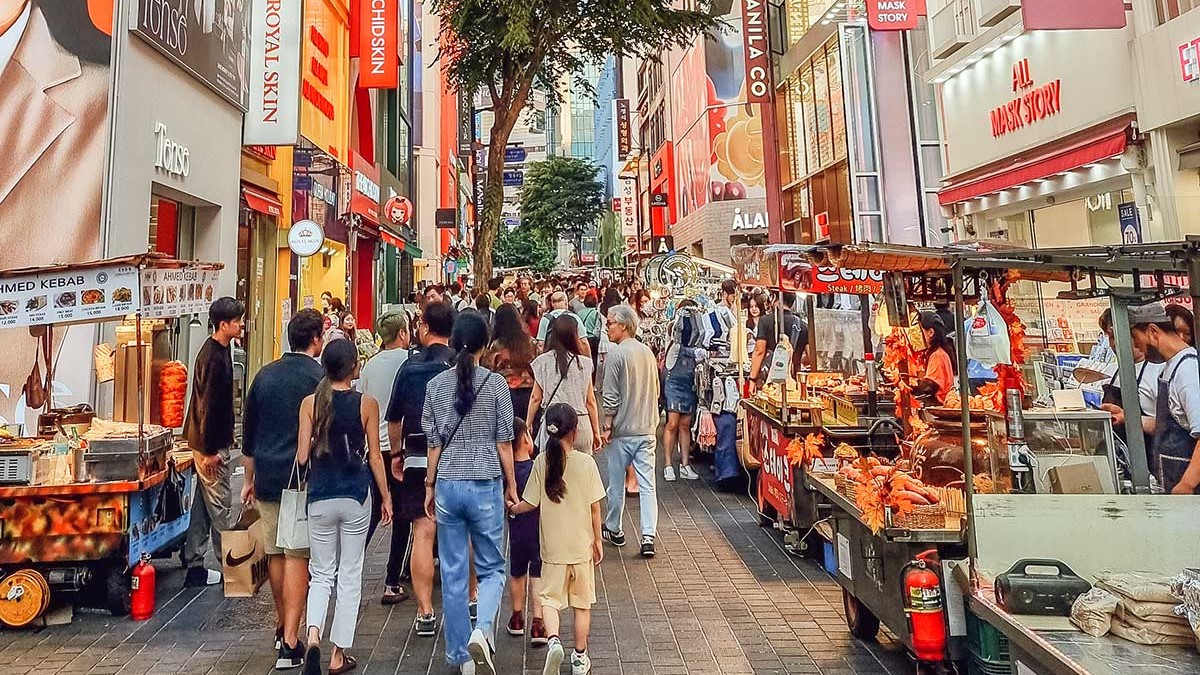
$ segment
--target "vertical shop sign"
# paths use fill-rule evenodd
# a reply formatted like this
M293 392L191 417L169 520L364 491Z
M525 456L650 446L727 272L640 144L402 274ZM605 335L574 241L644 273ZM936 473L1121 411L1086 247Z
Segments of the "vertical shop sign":
M458 151L457 155L465 161L471 156L475 133L474 124L474 111L473 98L468 92L458 91Z
M399 9L397 0L359 0L360 15L357 19L358 23L359 83L362 88L385 89L396 89L399 82Z
M632 132L630 114L630 104L628 99L615 99L613 103L614 109L614 121L615 157L617 161L624 161L628 159L632 149Z
M768 103L771 97L770 72L770 61L766 3L762 0L742 0L742 31L743 35L746 81L747 103Z
M918 0L866 0L866 9L869 29L880 31L889 31L912 30L917 28L919 12Z
M248 109L244 122L244 143L248 145L292 145L297 142L299 129L300 63L301 55L302 3L276 0L254 2L250 23L251 42Z
M1142 243L1142 232L1136 202L1126 202L1118 205L1118 211L1122 241L1125 244L1137 244Z

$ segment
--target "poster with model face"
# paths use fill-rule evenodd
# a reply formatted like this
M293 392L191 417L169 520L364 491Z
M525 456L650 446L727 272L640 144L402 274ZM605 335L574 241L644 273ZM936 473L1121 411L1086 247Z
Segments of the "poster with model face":
M680 219L711 202L764 197L766 192L760 104L747 104L741 0L715 0L713 12L721 17L727 26L696 40L685 52L672 77L672 102L675 106L673 124Z
M108 108L113 0L0 0L0 149L0 269L90 260L99 255L100 215L108 136ZM26 418L22 387L34 364L36 343L25 328L0 329L0 419L16 424ZM55 404L82 402L89 396L90 359L61 359L54 383ZM55 353L90 354L94 327L82 326L54 332Z
M137 0L138 16L131 29L169 58L234 105L246 111L249 101L248 83L250 46L249 27L249 12L251 0Z

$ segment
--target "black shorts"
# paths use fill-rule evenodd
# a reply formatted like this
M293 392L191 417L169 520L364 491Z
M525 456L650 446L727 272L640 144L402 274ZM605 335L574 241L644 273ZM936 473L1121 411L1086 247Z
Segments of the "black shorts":
M510 576L514 578L529 576L537 578L541 576L542 564L540 556L540 545L537 514L524 514L510 520L509 536L510 540Z
M413 521L426 516L424 505L425 497L425 483L427 472L425 468L411 468L404 471L404 480L400 482L392 480L392 489L396 494L393 501L395 508L394 519L399 520Z

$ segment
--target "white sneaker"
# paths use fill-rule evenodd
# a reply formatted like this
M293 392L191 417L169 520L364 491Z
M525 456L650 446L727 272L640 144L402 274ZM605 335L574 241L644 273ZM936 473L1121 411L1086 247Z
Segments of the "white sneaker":
M564 649L558 637L554 637L549 640L545 664L543 670L543 675L559 675L560 669L565 656Z
M467 646L468 651L475 667L474 672L480 675L497 675L492 656L494 649L482 630L475 629L472 633Z
M664 470L663 475L665 481L670 482L674 482L676 479L675 469L671 466L667 466Z
M586 652L581 653L573 650L571 659L572 675L589 675L591 672L591 666L590 659Z
M460 675L476 675L476 667L474 661L470 661L463 663L460 667Z
M700 475L689 465L682 465L679 471L679 476L685 480L694 481L700 479Z

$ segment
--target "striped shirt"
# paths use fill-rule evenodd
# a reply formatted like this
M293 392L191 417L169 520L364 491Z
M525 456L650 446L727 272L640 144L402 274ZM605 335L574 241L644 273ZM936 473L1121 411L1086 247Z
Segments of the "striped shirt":
M504 378L483 367L475 367L474 386L479 392L476 400L459 425L459 415L454 407L457 384L457 376L455 368L439 374L429 382L421 421L430 448L443 446L446 439L458 424L448 447L442 448L436 475L438 479L457 480L483 480L494 479L502 475L497 447L497 443L510 442L514 439L513 421L514 415L510 391Z

